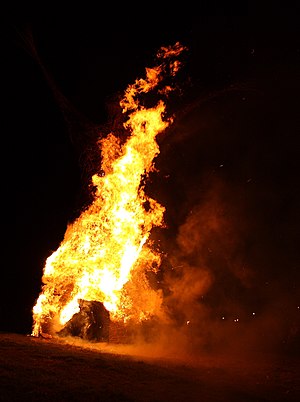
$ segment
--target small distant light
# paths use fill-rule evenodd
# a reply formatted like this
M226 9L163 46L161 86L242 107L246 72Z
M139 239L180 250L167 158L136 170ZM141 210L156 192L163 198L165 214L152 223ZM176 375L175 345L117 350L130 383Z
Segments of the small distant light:
M297 306L297 309L300 309L300 306Z
M221 168L225 165L222 164L220 164L219 167Z
M190 324L190 320L187 320L186 323L186 325L189 325Z
M237 318L233 320L235 321L233 322L238 322L239 320L239 318Z
M254 312L251 314L254 316L257 314Z
M224 318L226 317L222 316L222 320L226 319Z

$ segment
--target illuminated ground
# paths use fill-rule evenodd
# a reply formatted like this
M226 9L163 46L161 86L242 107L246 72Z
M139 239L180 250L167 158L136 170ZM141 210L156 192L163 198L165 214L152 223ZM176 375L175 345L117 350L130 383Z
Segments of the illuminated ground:
M107 344L96 344L85 347L79 343L73 345L62 340L50 340L21 335L1 333L0 338L0 401L146 401L201 401L205 402L218 401L242 402L267 401L298 401L300 396L299 367L299 359L289 356L261 356L253 358L204 356L192 359L195 355L183 361L174 357L154 357L155 349L138 347Z

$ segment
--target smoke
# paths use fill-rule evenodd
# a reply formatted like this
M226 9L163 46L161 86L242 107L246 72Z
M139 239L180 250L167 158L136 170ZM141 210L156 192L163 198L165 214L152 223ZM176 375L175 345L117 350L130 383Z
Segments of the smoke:
M247 217L245 206L236 201L240 189L216 179L212 182L201 203L195 205L187 215L186 220L179 226L173 242L168 238L167 251L163 265L163 273L162 286L164 294L164 307L167 319L152 322L147 329L146 343L144 333L140 333L135 340L138 346L144 345L144 352L151 343L152 355L170 356L182 359L187 362L208 354L226 354L232 356L245 356L270 355L275 352L297 350L299 335L299 322L296 318L296 298L282 289L277 279L266 282L262 267L267 257L262 255L258 259L254 257L256 246L253 230L253 216Z
M260 91L249 91L243 86L236 93L223 91L208 99L195 102L179 117L162 142L160 159L158 163L161 174L157 196L166 207L167 231L160 234L161 246L165 253L162 269L162 286L164 293L164 305L169 321L157 329L156 339L163 345L163 351L176 349L189 356L199 353L223 353L251 355L256 352L286 352L299 353L299 299L294 281L299 277L296 271L297 260L295 228L295 193L292 188L294 172L289 165L289 157L294 151L286 145L280 148L276 140L281 134L282 127L274 123L273 110L279 110L278 102Z

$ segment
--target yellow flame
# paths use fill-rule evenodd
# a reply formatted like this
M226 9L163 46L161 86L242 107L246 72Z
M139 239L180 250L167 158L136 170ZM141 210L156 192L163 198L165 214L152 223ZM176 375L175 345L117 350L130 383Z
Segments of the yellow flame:
M44 268L42 290L33 309L33 335L37 336L42 332L53 332L54 324L62 327L79 309L79 299L101 301L110 313L112 319L125 321L131 319L138 321L157 313L161 304L161 294L150 287L146 277L147 271L160 264L160 256L158 252L151 249L151 244L148 240L153 226L164 226L163 217L165 208L156 201L145 194L142 179L153 170L153 160L160 153L155 137L167 128L173 119L164 119L165 103L160 99L156 106L148 109L138 103L138 95L150 91L160 83L168 66L172 76L179 69L179 62L171 60L167 66L165 59L176 56L185 48L177 42L174 47L162 47L157 56L164 61L158 67L146 69L146 78L138 80L127 88L120 104L123 112L132 111L124 125L129 134L127 141L123 144L112 133L98 142L103 159L101 166L104 175L94 175L91 180L95 188L95 195L92 204L67 228L64 238L59 247L47 260ZM166 86L165 92L172 89Z

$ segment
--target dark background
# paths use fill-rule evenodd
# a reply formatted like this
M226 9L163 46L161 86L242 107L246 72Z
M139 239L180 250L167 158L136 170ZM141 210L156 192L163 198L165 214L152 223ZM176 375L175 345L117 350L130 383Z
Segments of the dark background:
M230 327L229 334L237 318L268 344L277 332L279 345L292 344L294 349L299 346L299 157L299 105L300 73L299 12L295 7L279 6L274 14L244 9L240 16L217 8L213 14L192 10L174 18L169 13L134 17L128 11L123 18L102 12L98 22L92 12L77 18L42 13L37 17L9 17L5 33L3 90L2 179L5 187L3 193L3 300L1 304L1 331L31 333L31 311L40 290L42 271L46 259L59 245L68 223L77 216L88 201L88 180L98 160L92 145L99 132L106 132L115 125L115 98L137 79L143 77L145 69L154 65L156 51L162 46L173 45L177 40L188 47L177 83L182 89L170 102L170 112L176 114L175 122L159 140L161 152L156 161L159 173L150 179L149 190L166 208L166 229L155 233L166 256L163 262L161 278L169 307L180 325L192 316L201 333L203 321L211 334L220 330L220 322L226 321Z

